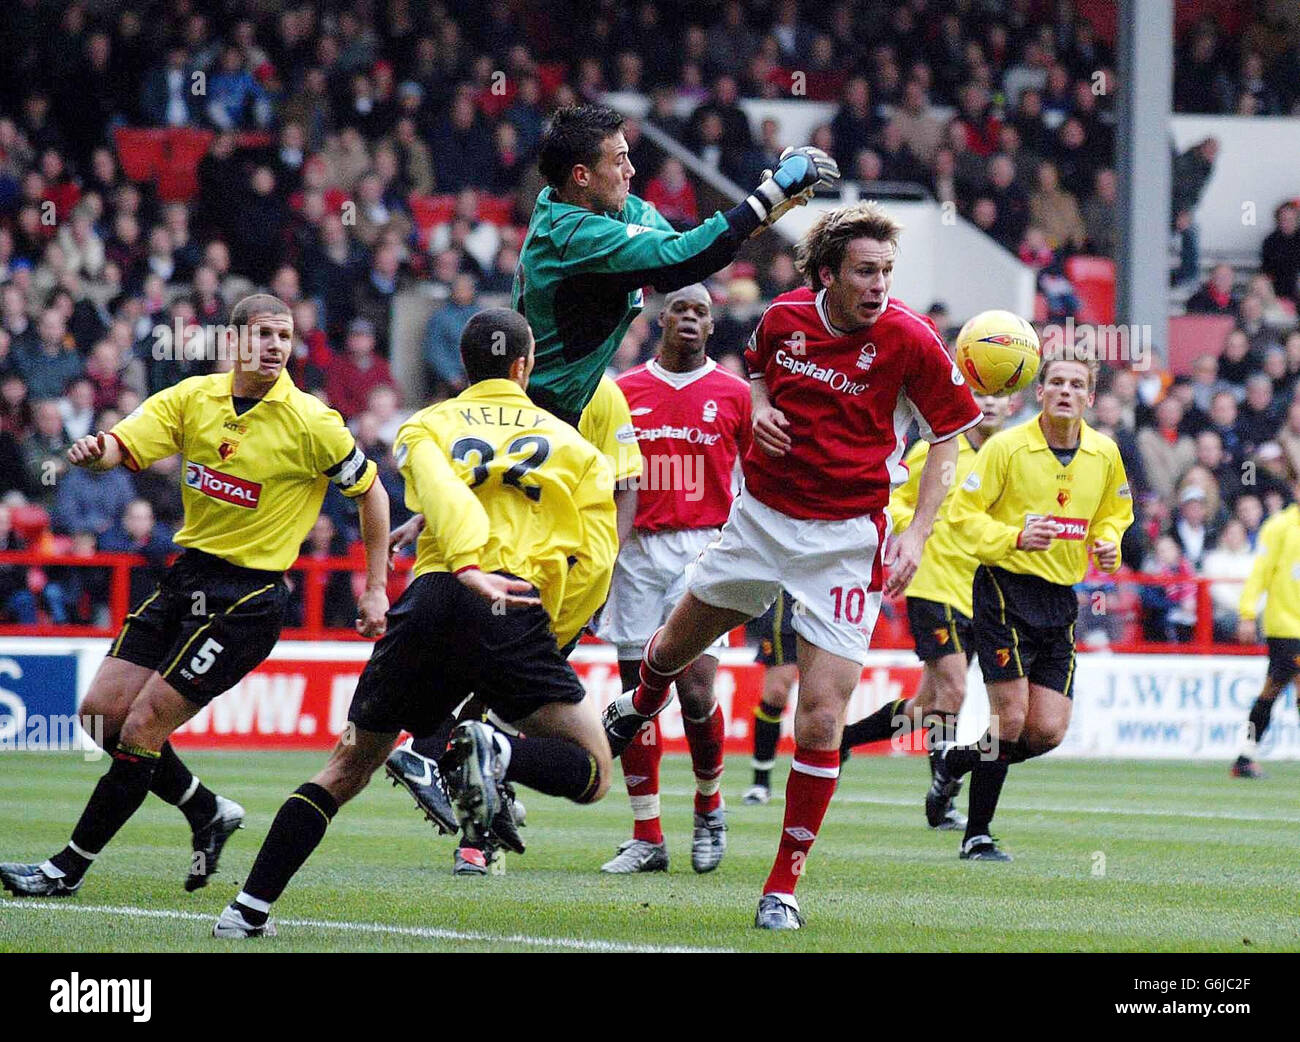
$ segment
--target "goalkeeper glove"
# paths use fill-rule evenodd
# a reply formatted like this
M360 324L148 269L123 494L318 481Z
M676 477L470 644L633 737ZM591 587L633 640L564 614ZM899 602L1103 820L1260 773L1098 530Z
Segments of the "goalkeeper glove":
M792 207L807 202L818 185L833 187L841 175L836 162L822 150L811 146L799 148L788 148L782 153L779 165L770 178L765 178L746 200L762 222L767 223L777 219Z

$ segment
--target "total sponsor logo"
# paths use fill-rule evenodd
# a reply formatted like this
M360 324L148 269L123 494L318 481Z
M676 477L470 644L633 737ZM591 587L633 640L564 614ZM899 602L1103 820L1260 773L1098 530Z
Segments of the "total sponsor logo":
M1089 527L1089 520L1084 518L1072 518L1053 515L1026 514L1026 523L1044 518L1057 524L1058 528L1055 538L1065 540L1082 540L1086 538Z
M717 444L721 438L721 434L705 432L698 427L688 426L674 426L665 424L654 428L637 427L635 431L637 440L641 442L652 442L663 439L673 439L695 444L710 446Z
M254 509L258 506L262 485L218 471L187 459L185 470L185 484L209 497L244 508Z
M853 396L859 395L868 388L868 383L860 383L852 380L845 374L837 370L823 367L810 360L799 361L783 350L778 350L775 357L776 364L788 370L791 374L799 376L808 376L815 380L825 383L834 390Z

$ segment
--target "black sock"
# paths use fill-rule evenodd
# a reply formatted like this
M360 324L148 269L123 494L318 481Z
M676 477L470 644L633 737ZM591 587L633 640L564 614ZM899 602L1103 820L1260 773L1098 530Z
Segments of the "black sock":
M588 802L597 790L599 782L597 763L593 755L576 743L564 738L545 737L515 738L498 731L511 747L511 757L505 776L508 781L517 782L544 794L567 798L579 803Z
M1248 718L1252 729L1253 740L1258 743L1270 726L1273 704L1273 700L1266 700L1258 696L1252 705Z
M97 784L73 832L69 846L50 860L63 872L71 884L81 878L93 857L100 852L143 803L148 794L152 775L159 758L159 752L119 744L113 752L110 767Z
M151 791L166 803L176 806L185 816L192 830L196 830L210 823L217 813L216 795L199 782L177 755L170 742L165 742L162 748L158 764L153 776Z
M770 775L780 737L782 710L761 701L754 711L754 739L753 746L754 784L770 788Z
M412 751L428 759L439 760L446 751L449 737L457 722L454 718L449 716L432 734L415 738L411 746Z
M895 730L899 725L897 717L906 717L909 722L901 729L900 733L906 733L911 729L910 716L906 713L910 699L899 699L882 706L866 718L845 726L841 744L841 749L850 749L860 745L893 737Z
M337 813L338 805L329 792L320 786L309 782L299 787L280 807L241 892L269 905L279 898L293 876L312 853L324 836L330 821ZM267 914L241 905L247 919L255 925L260 925L249 913L260 914L263 923Z
M960 778L971 771L983 759L988 755L989 743L990 739L987 732L982 740L976 744L949 748L944 756L944 762L950 774L955 778Z
M1000 759L980 759L973 768L968 811L968 823L965 835L966 840L982 835L988 835L1001 791L1009 769L1008 762Z

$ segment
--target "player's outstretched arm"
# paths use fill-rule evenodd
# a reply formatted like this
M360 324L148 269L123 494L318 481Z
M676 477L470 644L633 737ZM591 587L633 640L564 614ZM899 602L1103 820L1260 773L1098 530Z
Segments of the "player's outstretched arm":
M916 502L910 523L902 534L892 544L887 552L884 563L890 572L884 588L886 595L893 596L902 593L910 583L920 563L925 541L930 535L938 510L951 487L959 449L956 437L931 445L919 478Z
M392 531L388 538L388 565L390 570L394 568L397 555L408 547L415 544L425 525L425 516L420 513L415 513L407 522Z
M994 437L982 448L968 477L954 493L947 508L947 518L961 548L985 564L997 564L1015 549L1040 549L1046 547L1032 547L1021 544L1022 530L989 516L989 509L1004 492L1008 469L1008 461L1001 442ZM1037 522L1032 522L1025 532Z
M367 565L366 586L358 602L357 630L363 637L380 637L386 629L386 615L389 605L386 591L387 575L389 513L389 498L381 482L375 477L368 490L358 499L362 535Z
M1091 548L1095 563L1103 572L1112 573L1119 569L1121 561L1120 546L1123 534L1134 521L1131 491L1118 451L1114 449L1111 454L1111 471L1098 509L1089 528L1094 538Z
M761 219L759 230L769 227L795 206L803 205L810 201L817 186L832 187L839 180L840 172L834 159L817 147L808 146L801 148L786 148L775 171L764 171L759 185L745 201Z
M753 439L762 451L771 456L777 457L784 456L792 446L788 420L782 411L771 404L764 377L752 376L750 380L752 427Z
M88 434L76 440L67 451L67 458L70 464L92 471L101 472L109 470L123 462L124 458L120 446L115 438L100 431L95 434Z

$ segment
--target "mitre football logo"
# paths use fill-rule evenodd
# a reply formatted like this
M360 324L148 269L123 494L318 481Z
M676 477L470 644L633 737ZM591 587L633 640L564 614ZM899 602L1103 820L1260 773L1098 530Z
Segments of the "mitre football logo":
M876 356L876 348L873 343L867 342L862 347L856 363L857 367L865 371L869 369Z
M708 400L703 404L702 417L704 423L712 423L716 421L718 410L718 406L715 400Z

